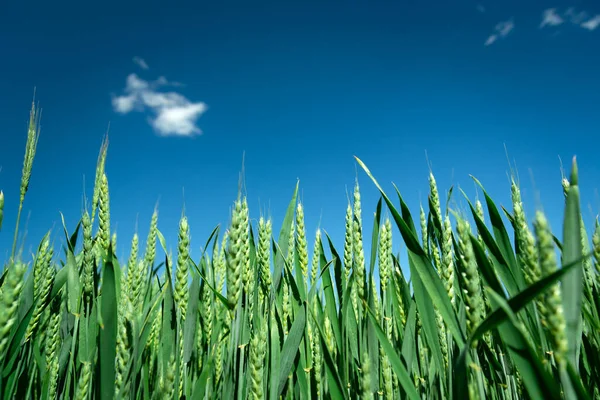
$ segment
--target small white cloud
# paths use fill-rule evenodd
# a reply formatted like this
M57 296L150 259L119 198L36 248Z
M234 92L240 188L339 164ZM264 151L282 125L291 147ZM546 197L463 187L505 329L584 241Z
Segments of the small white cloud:
M126 114L134 110L142 112L147 109L155 113L155 118L149 118L149 123L161 136L190 136L203 133L195 123L208 108L204 102L192 102L181 94L173 91L167 92L158 91L160 87L172 85L166 78L161 76L155 81L149 82L139 78L134 72L128 76L126 81L125 94L113 97L112 104L115 111L122 114Z
M495 34L491 34L487 39L485 43L485 46L488 46L492 44L497 40L497 35Z
M495 26L494 30L495 32L490 35L485 42L485 46L488 46L496 42L499 38L503 38L507 36L514 28L514 22L511 18L510 20L500 22Z
M168 81L164 76L160 76L155 82L157 84L162 86L166 86L181 87L185 86L185 85L179 82L172 81Z
M137 56L136 55L133 59L133 62L139 66L141 68L145 70L149 69L149 67L145 60Z
M508 35L514 28L514 23L512 19L507 21L498 23L496 27L496 29L499 33L501 37L504 37Z
M478 4L476 7L477 11L479 11L481 13L485 13L485 8L482 4Z
M113 108L118 112L124 114L131 112L135 108L136 99L135 95L129 95L125 96L121 96L113 98L112 102L113 104Z
M151 121L153 125L158 132L164 135L176 134L177 135L187 136L195 134L200 134L201 130L195 125L197 118L206 111L206 105L203 103L189 103L178 106L160 108L157 118Z
M594 17L590 18L588 13L584 11L576 11L574 7L569 7L562 15L557 12L555 8L545 9L542 14L542 21L540 24L540 28L548 26L555 27L567 22L590 31L597 29L600 25L600 14L595 15Z
M147 89L149 86L147 82L141 79L135 74L130 74L127 79L127 87L126 85L127 90L131 92L141 90Z
M543 11L542 16L542 22L541 22L539 27L542 28L546 26L556 26L561 25L564 21L564 19L557 13L555 8L551 8Z
M598 14L585 22L581 23L581 27L582 27L588 30L592 31L599 27L600 25L600 14Z

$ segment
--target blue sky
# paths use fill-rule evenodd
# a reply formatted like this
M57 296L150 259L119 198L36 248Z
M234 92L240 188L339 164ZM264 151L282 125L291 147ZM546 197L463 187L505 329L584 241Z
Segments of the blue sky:
M263 211L273 216L277 232L297 179L306 211L308 238L312 242L318 223L342 246L345 207L357 173L362 189L366 239L370 239L372 219L379 193L352 159L360 156L391 195L394 181L417 217L419 202L427 200L428 159L443 192L453 185L462 187L473 200L476 192L468 174L477 176L499 204L511 208L506 151L519 170L528 214L542 204L559 238L563 205L559 156L568 169L573 155L578 157L586 222L590 224L599 210L600 86L600 6L592 1L458 1L454 2L304 1L220 2L178 2L166 8L164 2L116 2L4 3L0 15L0 128L0 187L6 196L4 225L0 237L0 259L5 260L12 242L29 107L35 86L37 100L43 109L40 140L22 220L27 229L26 251L32 250L50 227L57 245L62 238L59 212L63 212L71 231L80 215L83 194L91 195L96 158L104 134L110 122L107 174L110 186L112 227L119 237L118 256L126 256L137 222L139 235L145 240L153 207L159 200L160 226L174 251L178 221L184 204L191 228L192 254L196 256L215 225L229 222L229 211L235 199L243 157L251 217L256 220ZM396 252L401 238L395 235Z

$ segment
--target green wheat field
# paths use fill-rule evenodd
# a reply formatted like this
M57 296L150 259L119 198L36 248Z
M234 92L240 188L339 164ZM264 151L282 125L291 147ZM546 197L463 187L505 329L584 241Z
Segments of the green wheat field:
M569 177L563 177L564 213L563 228L553 234L541 210L527 218L515 178L511 186L512 209L499 208L478 181L484 200L471 202L464 193L453 193L466 199L468 212L442 209L435 177L430 173L428 204L411 213L399 193L386 194L361 160L356 159L367 179L381 193L372 227L363 226L360 190L357 183L346 211L344 243L333 243L325 231L318 231L311 255L305 233L304 210L297 197L298 183L291 197L280 233L272 232L272 221L262 217L251 227L246 197L240 191L227 226L214 228L197 260L190 258L189 226L185 214L180 220L176 254L170 254L161 231L158 209L153 213L144 249L136 233L131 239L129 257L120 264L115 255L116 235L111 233L109 183L104 171L108 144L105 138L98 156L93 196L74 231L64 230L64 246L51 248L48 234L41 240L32 259L24 259L17 243L20 215L28 190L39 132L39 111L32 107L25 151L18 212L11 254L0 278L0 396L4 399L419 399L600 399L600 223L592 221L593 238L588 238L580 209L577 165L574 158ZM407 254L407 265L400 266L400 255L392 253L392 243L401 243ZM4 195L0 193L0 227L3 215ZM365 242L369 241L371 252L365 255Z

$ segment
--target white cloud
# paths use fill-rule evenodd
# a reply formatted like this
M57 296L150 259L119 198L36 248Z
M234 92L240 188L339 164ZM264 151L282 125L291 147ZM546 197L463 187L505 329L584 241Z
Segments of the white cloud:
M182 84L172 83L162 76L155 81L145 81L132 72L127 78L123 96L113 96L112 103L113 109L120 114L126 114L135 110L140 111L151 110L156 117L148 119L150 124L161 136L191 136L203 133L196 125L197 119L208 109L204 102L192 102L181 94L173 91L168 92L158 91L163 86L178 86Z
M514 28L514 22L511 17L509 20L500 22L495 26L494 30L495 32L490 35L485 42L485 46L488 46L496 42L498 39L506 37Z
M497 40L498 36L495 34L491 34L487 39L485 43L485 46L488 46L492 44Z
M600 14L599 14L590 19L585 22L581 23L581 27L591 31L594 30L600 26Z
M558 13L556 9L552 8L544 10L542 14L542 21L540 24L540 28L547 26L555 27L561 25L566 21L570 22L572 24L590 31L597 29L600 25L600 14L595 15L594 17L590 18L588 13L584 11L576 11L574 7L569 7L562 15Z
M113 98L113 106L115 110L120 113L124 114L128 113L134 109L136 101L136 95L128 95L126 96L121 96Z
M541 22L539 27L542 28L546 26L556 26L561 25L564 21L564 19L557 13L555 8L551 8L543 11L542 16L542 22Z
M129 91L144 90L148 88L149 86L148 82L145 81L141 79L135 74L130 74L127 79L127 88Z
M162 86L184 87L185 85L179 82L173 81L169 81L163 76L159 76L159 78L155 81L153 82L157 85Z
M136 55L133 59L133 62L139 66L141 68L145 70L149 69L149 67L145 60L137 56Z
M204 103L190 103L181 105L165 108L159 113L157 118L153 122L154 127L162 134L167 135L173 133L186 136L201 133L200 129L195 125L198 116L206 111L206 107Z
M514 23L511 19L507 21L498 23L496 27L496 29L499 33L501 37L504 37L510 33L514 28Z
M485 8L482 4L478 4L476 7L477 11L479 11L481 13L485 13Z

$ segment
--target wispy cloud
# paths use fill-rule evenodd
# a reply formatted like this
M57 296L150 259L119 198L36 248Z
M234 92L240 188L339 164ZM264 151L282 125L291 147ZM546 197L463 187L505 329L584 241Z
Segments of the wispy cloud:
M551 8L543 11L542 16L542 21L540 24L540 28L542 28L546 26L556 26L560 25L564 23L564 19L557 13L555 8Z
M477 4L476 9L481 13L485 13L486 9L485 8L482 4Z
M567 21L572 24L587 30L592 31L600 27L600 13L590 18L588 13L584 11L576 11L574 7L569 7L565 12L561 14L554 8L547 9L542 12L542 20L540 24L540 28L549 27L555 27L561 25Z
M565 13L565 16L568 17L570 22L574 24L579 25L586 19L587 19L588 15L585 11L576 12L574 8L570 6Z
M208 108L204 102L193 102L181 94L173 91L168 92L160 91L163 86L179 86L171 83L164 77L160 77L155 81L147 81L140 78L133 72L127 78L123 96L113 96L112 101L113 109L120 114L127 114L133 111L141 112L149 110L153 113L154 117L149 118L149 123L160 136L194 136L202 133L196 123L198 119Z
M149 67L145 60L137 56L136 55L133 59L133 62L139 66L141 68L148 71Z
M600 14L599 14L588 20L582 23L581 22L581 27L591 31L597 29L600 25Z
M486 45L484 46L488 46L492 44L497 40L498 36L495 34L491 34L487 39L484 44Z
M485 42L485 46L488 46L496 42L498 39L506 37L514 28L514 22L512 18L508 20L500 22L495 26L494 31L487 39Z

